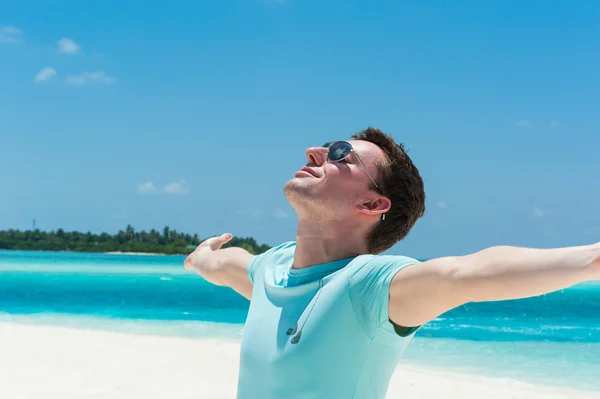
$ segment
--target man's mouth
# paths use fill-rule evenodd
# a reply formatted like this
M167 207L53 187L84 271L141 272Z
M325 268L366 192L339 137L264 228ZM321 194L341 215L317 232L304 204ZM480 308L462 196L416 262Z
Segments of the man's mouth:
M318 178L320 177L318 173L309 167L305 166L304 167L300 169L300 171L305 172L313 176L314 177Z

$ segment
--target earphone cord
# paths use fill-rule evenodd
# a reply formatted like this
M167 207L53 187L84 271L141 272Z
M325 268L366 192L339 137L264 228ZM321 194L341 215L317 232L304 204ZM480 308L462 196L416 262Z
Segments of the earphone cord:
M316 294L316 298L314 295L313 298L315 299L308 314L299 330L299 331L303 331L302 330L307 321L315 306L319 296L321 292L322 280L320 280L319 283L318 291Z

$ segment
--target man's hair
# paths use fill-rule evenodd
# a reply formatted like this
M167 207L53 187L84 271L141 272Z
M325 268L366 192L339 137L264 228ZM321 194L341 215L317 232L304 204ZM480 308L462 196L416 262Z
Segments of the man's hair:
M403 144L397 144L392 137L375 128L370 127L353 135L352 139L368 141L375 144L382 149L385 154L385 159L377 164L378 176L376 180L382 194L390 199L391 207L385 216L385 220L380 221L369 233L366 238L368 252L372 254L378 254L390 248L395 244L405 238L419 218L425 214L425 198L424 185L418 170L406 153ZM372 190L378 191L371 181Z

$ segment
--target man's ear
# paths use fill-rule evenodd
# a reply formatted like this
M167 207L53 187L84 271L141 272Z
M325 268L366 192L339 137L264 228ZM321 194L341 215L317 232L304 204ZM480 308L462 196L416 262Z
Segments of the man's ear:
M358 205L358 211L364 214L375 215L380 215L389 211L391 207L391 201L386 196L380 196L370 200L366 200L362 202Z

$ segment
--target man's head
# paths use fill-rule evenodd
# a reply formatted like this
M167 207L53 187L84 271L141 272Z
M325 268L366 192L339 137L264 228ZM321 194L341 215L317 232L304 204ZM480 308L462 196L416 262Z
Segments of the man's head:
M309 148L306 152L308 163L295 177L286 183L285 190L286 196L301 218L316 220L320 223L333 223L358 231L362 231L368 253L376 254L386 250L405 237L416 222L424 214L425 196L422 180L417 169L412 163L401 144L396 144L393 138L374 128L369 128L352 136L353 140L343 143Z
M385 220L376 224L367 237L368 246L370 253L377 253L385 251L399 241L405 238L419 218L425 214L425 198L424 185L418 170L404 150L403 144L397 144L391 136L385 134L377 129L369 128L352 136L355 140L363 140L375 144L386 154L377 165L378 173L378 182L383 194L391 200L391 209L387 212Z

